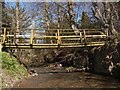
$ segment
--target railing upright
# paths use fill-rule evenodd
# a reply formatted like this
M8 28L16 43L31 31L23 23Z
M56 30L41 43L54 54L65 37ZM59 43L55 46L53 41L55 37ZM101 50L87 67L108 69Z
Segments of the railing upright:
M84 36L84 40L86 43L86 34L85 29L83 29Z
M3 45L5 43L7 31L5 27L4 29L4 33L2 41Z
M61 43L60 31L61 30L57 29L57 44L60 45Z
M31 46L33 44L34 34L34 30L32 28L31 32L30 41Z
M80 32L80 40L82 44L82 32Z

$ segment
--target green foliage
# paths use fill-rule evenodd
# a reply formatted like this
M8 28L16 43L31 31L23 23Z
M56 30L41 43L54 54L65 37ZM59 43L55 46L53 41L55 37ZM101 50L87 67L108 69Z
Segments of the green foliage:
M81 23L81 27L82 29L89 28L90 28L91 24L90 18L89 17L86 12L83 12L82 15Z
M94 22L92 23L91 24L91 28L98 29L102 28L100 27L101 23L99 22Z
M10 53L2 52L2 68L8 70L8 72L12 74L16 74L25 75L27 72L26 68L22 65L20 65L19 61L14 57L9 54Z

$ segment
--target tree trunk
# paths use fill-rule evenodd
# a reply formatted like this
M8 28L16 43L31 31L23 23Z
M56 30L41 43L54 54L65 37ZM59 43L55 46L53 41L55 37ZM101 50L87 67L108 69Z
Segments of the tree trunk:
M61 6L57 5L57 9L58 13L57 11L58 17L58 30L57 35L58 33L58 39L57 44L59 44L60 46L61 42L61 38L59 37L60 35L60 7Z
M73 9L74 5L74 0L71 0L71 2L68 2L68 8L69 10L68 11L70 19L70 27L72 27L72 25L75 25L74 18L74 7Z
M74 20L74 0L71 0L71 2L68 2L68 8L69 10L68 11L70 19L70 26L72 30L73 28L74 33L77 35L81 32L77 29L76 24Z
M108 35L116 35L117 33L117 32L114 27L114 22L116 18L115 19L116 16L114 15L118 15L116 13L116 9L114 7L113 3L108 2L104 2L102 3L103 9L103 14L101 11L98 5L100 3L95 3L94 1L93 5L94 9L93 11L94 15L97 19L99 21L102 23L104 30L107 36Z
M16 3L16 26L15 39L17 34L18 36L20 33L20 25L19 12L19 0L17 0ZM17 39L16 42L17 43L20 41Z
M47 35L50 35L50 23L48 10L48 2L46 2L45 7L46 19L46 28L47 30L46 31ZM51 43L53 43L51 39L50 42ZM48 43L49 43L48 39L47 42Z
M61 6L57 5L57 9L58 13L57 11L58 17L58 29L60 29L60 7Z

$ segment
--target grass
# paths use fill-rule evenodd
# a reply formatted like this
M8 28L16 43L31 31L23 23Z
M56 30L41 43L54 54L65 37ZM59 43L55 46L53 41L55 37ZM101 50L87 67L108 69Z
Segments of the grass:
M22 64L21 65L17 59L8 53L6 52L0 52L0 60L1 60L0 64L3 72L2 75L3 73L2 78L2 83L3 81L2 87L10 87L14 84L12 83L13 81L12 80L16 81L20 81L18 80L22 78L25 76L27 76L27 70Z
M22 65L20 65L19 61L14 57L8 53L6 52L2 52L2 68L8 70L9 73L14 74L16 73L21 75L25 75L27 72L26 68Z

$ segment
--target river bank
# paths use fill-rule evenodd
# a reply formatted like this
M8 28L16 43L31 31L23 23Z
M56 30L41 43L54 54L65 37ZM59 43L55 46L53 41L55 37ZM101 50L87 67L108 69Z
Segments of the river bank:
M27 74L27 69L23 66L25 65L20 64L18 60L14 57L8 53L7 52L4 52L0 53L0 54L2 57L2 63L1 61L2 67L2 77L1 75L2 83L2 88L8 88L13 87L14 84L22 79L27 77L28 73Z
M37 71L38 75L39 76L35 76L27 78L15 84L16 85L12 88L120 88L120 81L116 79L114 79L111 77L104 76L100 75L93 74L85 72L67 72L63 69L58 69L46 67L41 67L37 68L32 68Z

